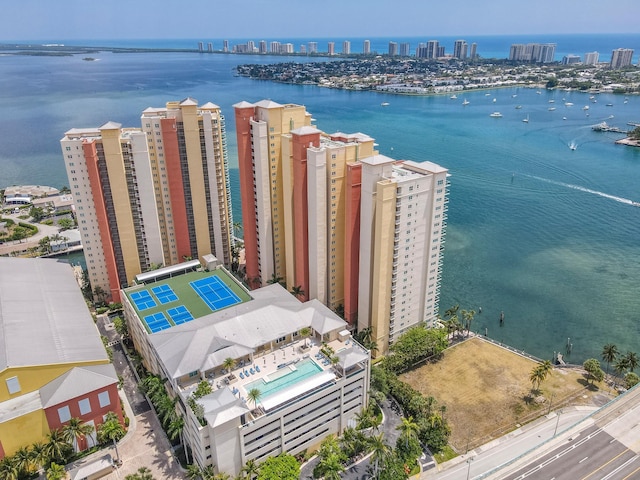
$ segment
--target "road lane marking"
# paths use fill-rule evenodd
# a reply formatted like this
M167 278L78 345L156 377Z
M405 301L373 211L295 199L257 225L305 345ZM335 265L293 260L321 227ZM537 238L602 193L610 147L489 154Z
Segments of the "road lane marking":
M621 456L630 451L627 447L624 451L612 458L608 461L584 477L583 476L581 480L585 480L593 475L605 467L609 464L617 459ZM579 462L580 463L583 461Z
M627 480L633 478L634 478L634 474L635 474L640 471L640 467L639 467L630 474L622 479L623 480Z
M581 460L578 462L580 464L587 460L589 457L587 457L589 456L585 457Z

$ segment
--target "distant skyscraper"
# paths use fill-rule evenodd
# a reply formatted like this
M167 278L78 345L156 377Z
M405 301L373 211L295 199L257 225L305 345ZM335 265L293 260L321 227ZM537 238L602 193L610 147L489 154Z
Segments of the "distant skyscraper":
M344 55L348 55L351 53L350 50L351 44L350 46L350 41L346 40L344 42L343 40L342 50L342 54Z
M464 40L456 40L454 43L454 48L453 57L463 60L467 58L467 50L468 46L466 41Z
M599 54L596 50L595 52L589 52L585 54L585 57L584 64L589 65L596 65L599 61Z
M280 53L280 45L281 45L279 41L273 41L271 42L270 43L270 53Z
M318 46L317 42L309 42L308 45L308 52L309 54L313 54L318 53Z
M416 49L415 57L419 58L427 58L427 44L425 43L419 43Z
M306 54L307 52L307 50L306 45L302 44L300 46L300 53L302 54Z
M581 57L577 55L572 54L568 54L568 55L563 56L561 63L561 64L565 65L576 64L581 62Z
M440 58L445 56L445 46L443 45L439 45L438 48L437 53L437 58Z
M438 57L439 51L439 42L436 40L431 40L427 42L426 47L426 56L425 58L431 59L435 59Z
M113 301L119 301L119 291L130 284L136 275L159 265L168 266L183 262L185 257L198 258L211 253L225 264L231 264L231 240L232 218L224 119L218 106L208 103L198 107L196 100L188 98L180 102L168 102L165 108L148 108L141 114L142 129L121 127L119 123L109 122L98 128L70 129L60 142L70 185L76 204L77 217L91 285L103 289Z
M227 40L223 40L223 52L229 52L229 41Z
M619 69L623 68L632 64L632 59L634 51L635 50L631 49L620 48L612 51L612 54L610 64L610 69Z
M204 50L204 45L202 41L198 42L198 48L199 52L203 52Z
M335 42L328 42L328 44L327 53L330 55L334 55L335 53Z
M364 40L363 45L363 54L367 55L371 53L370 50L370 40Z
M405 42L400 44L400 55L403 56L409 56L410 54L410 43Z
M282 45L281 46L280 53L289 54L294 53L294 45L291 43L287 43Z
M542 44L533 43L529 44L512 44L510 48L509 60L537 63L550 63L554 61L555 55L556 44Z
M388 47L388 54L392 56L394 56L398 55L398 46L397 42L390 41Z
M261 40L259 43L259 53L264 54L268 53L267 52L267 43L265 40Z
M471 44L470 54L469 56L471 60L472 60L476 59L477 55L477 42L476 44L475 42Z
M252 53L255 52L255 42L252 40L251 40L247 42L247 51L248 53Z

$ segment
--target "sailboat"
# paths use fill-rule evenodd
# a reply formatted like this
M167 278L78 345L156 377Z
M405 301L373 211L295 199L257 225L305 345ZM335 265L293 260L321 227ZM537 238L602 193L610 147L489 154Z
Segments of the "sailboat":
M466 99L464 99L464 101L462 103L463 106L465 106L469 104L470 102Z
M526 118L523 119L522 122L527 123L529 123L529 115L527 114Z

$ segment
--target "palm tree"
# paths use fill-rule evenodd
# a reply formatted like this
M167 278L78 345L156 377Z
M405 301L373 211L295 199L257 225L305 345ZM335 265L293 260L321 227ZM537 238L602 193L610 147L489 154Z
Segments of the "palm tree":
M252 388L247 392L247 396L248 400L254 404L254 408L256 408L258 402L261 397L261 391L257 388Z
M7 480L18 480L20 471L13 461L13 459L9 457L4 457L0 462L0 478Z
M216 476L215 471L215 466L213 465L207 465L206 467L201 470L201 476L203 480L214 480L215 476Z
M532 385L533 391L537 391L539 388L540 384L544 379L544 373L540 367L540 365L534 367L531 372L529 378L532 383Z
M67 442L73 445L75 451L79 451L79 440L89 435L94 431L94 427L90 424L86 424L79 418L74 417L70 419L68 423L63 427L62 432L63 436Z
M23 473L28 474L31 472L32 466L32 461L30 453L28 447L21 447L13 454L12 458L12 462L21 474Z
M619 352L615 344L607 344L603 346L602 355L602 359L607 363L606 371L608 375L608 370L610 363L615 361Z
M402 436L405 440L407 446L410 439L418 439L417 433L418 434L419 427L417 423L413 421L413 417L409 416L408 418L402 418L402 423L395 428L401 431L401 438Z
M45 445L45 451L48 458L51 459L65 462L67 453L71 445L65 439L64 435L60 429L54 429L47 436L47 442Z
M275 284L277 283L282 285L284 281L284 279L276 274L277 273L273 273L270 279L268 280L267 281L268 284Z
M299 332L300 336L305 340L305 348L307 348L308 344L307 345L306 339L311 335L312 331L310 327L303 327Z
M200 468L197 464L193 463L195 464L190 464L187 466L186 477L189 480L197 480L201 478L202 478L202 472Z
M251 459L246 462L241 471L243 477L241 478L246 478L250 480L257 476L259 472L259 468L255 460Z
M108 440L112 440L116 455L116 462L119 462L119 455L117 447L117 442L125 436L126 432L124 428L120 423L116 413L110 412L105 415L105 420L98 428L98 438L101 443Z
M47 480L61 480L66 478L66 471L64 467L53 462L47 470L46 473Z
M228 373L231 373L231 370L235 367L236 363L235 359L231 357L228 357L223 361L222 366Z
M626 361L627 367L632 373L636 367L637 368L640 363L640 360L635 352L629 351L625 354L625 356L624 357Z
M383 438L384 434L382 433L371 437L369 441L372 449L372 453L371 458L374 463L374 471L376 478L378 475L380 463L384 461L387 457L390 451L389 446L385 443Z
M46 445L41 442L35 442L31 447L30 453L31 459L32 464L36 467L39 473L42 474L44 470L43 468L46 463L47 465L49 458L46 452Z
M302 300L304 299L305 293L304 289L299 285L295 285L297 286L293 286L291 292L297 299Z
M475 315L475 310L461 310L461 314L463 319L464 324L466 324L467 336L468 338L470 330L470 327Z

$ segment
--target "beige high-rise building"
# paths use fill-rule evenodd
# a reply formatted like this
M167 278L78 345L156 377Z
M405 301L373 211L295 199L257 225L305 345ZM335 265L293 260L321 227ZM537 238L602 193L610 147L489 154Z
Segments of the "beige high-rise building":
M129 286L136 275L158 266L180 263L187 258L198 258L211 253L227 265L231 263L231 237L232 221L224 119L218 106L208 103L199 107L194 99L188 98L180 102L169 102L164 108L148 108L142 114L142 128L123 128L119 123L109 122L97 128L70 129L60 141L71 189L76 205L76 212L92 289L102 289L107 300L119 301L119 289Z
M447 170L432 163L399 162L380 155L375 149L374 139L364 134L326 133L311 125L311 115L300 105L284 105L266 100L253 104L244 101L235 105L236 126L242 200L247 282L253 289L277 280L285 283L288 289L302 290L301 298L317 299L334 310L343 308L345 319L358 330L372 326L380 353L386 353L390 342L409 328L423 321L432 322L437 314L442 255L441 249L446 223ZM398 260L395 250L401 239L404 256Z

